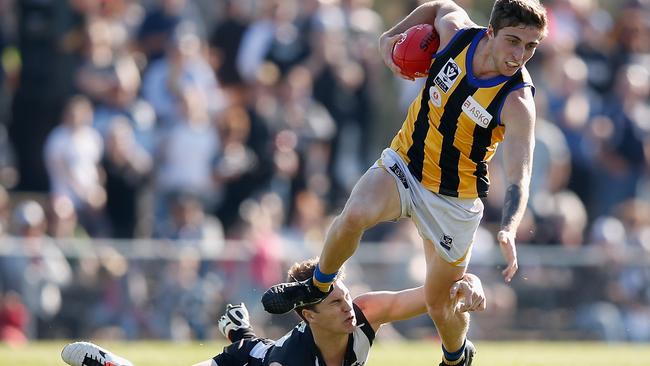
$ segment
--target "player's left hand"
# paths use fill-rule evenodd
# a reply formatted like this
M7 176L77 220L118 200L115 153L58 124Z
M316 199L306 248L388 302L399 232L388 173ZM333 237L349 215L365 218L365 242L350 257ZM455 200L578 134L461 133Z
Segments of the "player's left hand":
M410 76L404 75L401 70L394 62L392 56L392 50L396 43L406 36L404 33L400 33L393 36L382 35L379 40L379 51L382 58L387 67L395 74L402 78L406 80L414 81L416 79Z
M517 254L515 243L515 233L506 230L502 230L498 232L497 237L503 257L506 260L507 266L502 272L503 275L506 282L510 282L514 276L518 269Z
M457 303L456 308L458 312L478 311L482 311L486 309L487 304L485 294L480 279L476 276L472 274L465 274L464 278L456 282L451 286L450 293L450 297L453 299L457 298L459 300Z

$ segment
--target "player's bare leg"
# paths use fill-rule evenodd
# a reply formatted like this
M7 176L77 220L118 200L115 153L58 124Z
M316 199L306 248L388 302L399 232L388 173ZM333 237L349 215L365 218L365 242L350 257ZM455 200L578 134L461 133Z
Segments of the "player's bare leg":
M381 222L395 219L399 217L401 212L401 205L395 179L392 175L383 168L374 168L366 172L356 184L341 214L336 217L328 231L323 250L320 257L319 264L320 271L324 273L335 273L343 264L356 250L363 232Z
M377 167L368 170L360 179L355 186L342 212L334 221L328 231L323 251L321 255L319 264L315 271L314 278L299 282L278 284L272 287L263 295L262 300L264 307L268 312L278 314L286 313L298 307L318 303L326 297L338 270L349 257L355 252L364 231L380 222L394 219L400 216L401 210L401 203L395 180L392 175L383 168Z
M469 325L469 313L456 312L456 300L450 298L449 293L451 287L453 283L461 279L465 273L467 267L462 267L454 266L441 258L437 253L433 243L428 240L424 240L424 248L426 261L427 271L425 282L425 295L429 315L434 322L439 335L442 341L444 349L448 352L453 353L459 351L464 346ZM461 362L460 365L466 365Z

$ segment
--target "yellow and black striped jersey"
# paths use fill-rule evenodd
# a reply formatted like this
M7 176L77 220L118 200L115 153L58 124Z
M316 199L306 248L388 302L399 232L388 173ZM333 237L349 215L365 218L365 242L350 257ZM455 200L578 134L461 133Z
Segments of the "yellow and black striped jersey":
M477 79L472 72L472 61L476 47L486 32L487 28L467 28L459 31L444 49L434 55L426 82L421 92L411 104L402 127L390 145L406 162L411 173L429 190L445 195L463 198L486 197L489 186L488 163L493 156L499 143L503 140L506 128L500 121L500 112L509 93L520 88L529 86L534 89L530 76L524 67L511 77L501 75L488 79Z

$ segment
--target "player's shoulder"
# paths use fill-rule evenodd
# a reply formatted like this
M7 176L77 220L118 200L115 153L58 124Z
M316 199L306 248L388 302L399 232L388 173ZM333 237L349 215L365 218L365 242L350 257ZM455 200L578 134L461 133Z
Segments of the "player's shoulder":
M501 119L506 126L509 121L515 120L522 121L533 121L536 113L535 108L535 104L533 96L533 89L532 85L524 84L520 84L523 86L510 92L505 99L501 113Z
M314 341L310 329L305 322L301 322L284 336L274 342L273 346L267 357L267 361L273 363L308 364L313 361L313 350L315 347Z
M535 89L532 78L529 72L524 65L517 74L512 77L516 78L515 82L512 86L512 88L508 95L508 99L518 100L521 102L527 101L527 100L532 102L535 93Z

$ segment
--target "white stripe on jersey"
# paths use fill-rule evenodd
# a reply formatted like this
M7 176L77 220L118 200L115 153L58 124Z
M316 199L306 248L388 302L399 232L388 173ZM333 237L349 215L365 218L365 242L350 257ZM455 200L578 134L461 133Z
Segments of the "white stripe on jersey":
M250 356L259 359L263 359L270 348L274 346L274 344L272 343L258 342L249 353Z
M366 363L369 356L371 346L370 341L359 325L353 332L354 343L353 348L358 362L364 362L360 364L362 365ZM362 326L366 326L364 323Z

